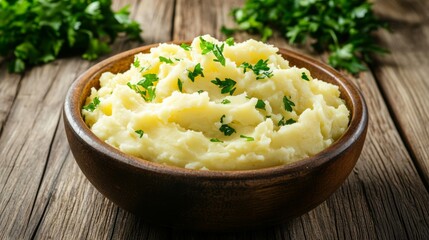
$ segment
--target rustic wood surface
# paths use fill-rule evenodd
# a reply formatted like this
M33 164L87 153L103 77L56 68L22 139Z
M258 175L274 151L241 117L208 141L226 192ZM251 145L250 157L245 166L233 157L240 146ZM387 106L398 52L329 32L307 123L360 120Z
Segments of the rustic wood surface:
M370 119L367 139L361 156L354 170L341 188L322 204L307 214L278 226L242 232L224 233L200 233L177 230L146 224L138 217L128 213L114 205L96 191L81 172L74 160L67 143L61 119L61 111L66 91L79 74L95 63L82 60L77 57L58 60L49 64L32 68L22 75L8 74L5 62L0 62L0 239L267 239L429 239L429 82L426 78L429 74L429 2L424 0L379 0L374 2L377 14L390 22L391 32L381 31L378 35L380 41L391 50L389 55L379 57L369 66L370 70L356 77L350 76L361 90L368 104ZM140 22L144 31L142 35L147 43L189 39L201 34L210 34L219 38L226 38L218 32L221 25L234 26L229 13L230 9L241 5L245 0L163 0L151 1L123 0L114 2L115 9L130 3L133 18ZM119 39L113 46L113 54L138 46L140 44ZM269 42L284 47L292 47L279 37L275 37ZM238 40L243 40L253 36L241 33L234 36Z

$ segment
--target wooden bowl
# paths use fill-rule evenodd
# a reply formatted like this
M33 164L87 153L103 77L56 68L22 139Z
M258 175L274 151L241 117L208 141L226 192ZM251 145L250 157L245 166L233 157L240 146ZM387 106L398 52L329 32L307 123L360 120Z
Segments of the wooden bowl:
M316 155L288 165L257 170L235 171L209 171L193 170L163 165L139 159L121 152L97 138L90 130L83 120L81 110L91 88L99 86L98 81L101 74L107 71L115 73L127 70L130 66L136 53L147 51L158 44L133 49L111 57L93 66L79 77L71 86L66 97L63 114L66 133L73 155L82 171L93 185L105 196L118 206L140 216L147 222L171 227L196 230L223 231L277 224L288 219L298 216L314 208L327 199L345 180L353 168L360 155L365 139L368 120L367 110L365 102L356 86L332 68L316 60L288 50L280 49L280 53L293 65L307 68L313 76L339 86L343 98L351 113L351 119L348 128L342 137L326 149Z

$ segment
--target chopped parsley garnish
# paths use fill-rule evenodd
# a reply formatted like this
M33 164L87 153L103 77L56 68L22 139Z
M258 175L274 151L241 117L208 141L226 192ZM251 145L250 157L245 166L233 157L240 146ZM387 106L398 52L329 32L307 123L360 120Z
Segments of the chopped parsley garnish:
M198 90L197 93L200 94L204 92L204 90Z
M284 107L286 111L291 112L293 111L292 107L295 106L294 102L293 102L285 96L283 98Z
M256 104L255 107L256 108L266 110L265 107L266 105L264 101L259 99L258 99Z
M130 88L141 95L145 100L146 101L153 101L156 95L155 93L156 89L154 85L154 82L158 81L159 79L156 74L145 74L144 76L143 74L143 79L141 80L136 84L131 84L129 81L127 84Z
M183 84L181 80L178 78L177 81L178 88L181 93L183 89L181 88L183 88Z
M189 51L193 48L191 46L185 43L182 43L180 46L181 48L187 51Z
M264 60L260 59L256 64L252 66L252 65L246 62L244 62L239 66L243 68L243 70L244 74L247 70L247 69L251 69L257 77L255 78L258 80L266 78L269 78L273 76L272 71L272 69L270 72L270 69L268 65L268 59Z
M296 123L296 120L295 120L291 118L290 118L286 120L285 120L283 116L282 119L278 122L278 126L290 125L291 124Z
M205 40L201 37L200 38L200 47L202 51L203 56L204 55L212 51L216 58L214 61L221 63L221 65L225 66L225 57L223 56L224 44L218 45L212 43Z
M220 121L220 123L223 123L223 121L226 116L224 115L222 115Z
M95 97L92 101L92 102L87 105L83 106L83 109L88 111L93 112L100 103L100 101L98 97Z
M220 128L219 129L220 131L224 133L225 136L229 136L236 132L236 130L228 125L226 124L222 124Z
M272 71L270 71L270 69L267 64L268 60L267 58L264 62L261 58L253 67L252 69L255 74L256 76L257 74L257 80L265 78L269 78L273 76Z
M137 68L141 67L140 66L140 62L138 58L136 58L133 63L133 66Z
M235 38L231 37L227 39L226 38L225 43L229 46L233 46L235 44L234 39Z
M224 99L220 102L223 104L227 104L231 103L231 101L227 99Z
M216 85L220 88L221 88L221 93L224 94L228 93L231 95L233 94L236 89L234 86L236 85L236 82L233 80L229 78L225 78L225 80L220 80L219 78L215 78L217 79L211 81L212 83Z
M301 78L304 80L309 81L310 81L310 80L306 74L305 72L302 72Z
M246 62L244 62L239 66L243 68L243 73L246 73L247 71L247 69L251 69L252 71L252 65Z
M200 63L199 63L196 65L195 66L193 71L188 70L188 75L189 79L193 82L195 81L195 76L196 78L199 74L202 77L204 77L203 71L203 67L202 69Z
M135 133L136 133L139 135L139 139L140 137L141 139L144 134L144 131L142 130L136 130Z
M220 120L220 121L222 124L220 128L219 129L220 131L224 133L225 136L229 136L236 132L236 130L228 125L223 123L223 119L225 118L225 114L224 116L223 114Z
M254 141L254 138L252 137L247 136L243 135L240 135L240 138L243 138L247 140L245 141Z
M218 139L219 138L212 138L211 137L210 142L216 142L223 143L223 141Z
M173 62L170 58L162 57L164 56L159 56L160 62L164 62L168 64L173 64Z

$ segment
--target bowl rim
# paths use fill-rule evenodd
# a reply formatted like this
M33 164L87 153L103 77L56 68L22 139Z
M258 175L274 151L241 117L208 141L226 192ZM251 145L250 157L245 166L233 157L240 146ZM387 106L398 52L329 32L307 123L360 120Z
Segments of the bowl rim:
M336 85L343 89L350 97L350 101L353 108L350 114L349 124L343 135L329 146L320 152L314 155L298 161L284 165L273 166L268 168L245 170L202 170L188 169L176 166L167 165L150 161L127 154L99 139L89 128L84 121L81 112L81 105L80 94L88 83L95 77L103 72L102 70L110 66L117 60L132 56L138 53L147 51L151 48L159 46L162 43L156 43L131 49L112 56L94 65L80 75L72 84L66 94L63 111L64 119L80 141L84 142L94 150L109 159L120 164L125 164L133 168L137 171L148 171L180 177L184 176L201 179L243 180L248 179L274 178L275 177L300 175L312 169L318 168L330 162L333 158L332 157L340 154L350 148L354 142L358 140L360 136L366 132L368 121L368 110L364 99L360 91L355 84L339 72L326 64L318 60L292 50L278 47L279 51L277 52L286 58L290 57L310 65L315 68L329 75L336 81ZM175 41L169 42L175 44L188 43L191 41Z

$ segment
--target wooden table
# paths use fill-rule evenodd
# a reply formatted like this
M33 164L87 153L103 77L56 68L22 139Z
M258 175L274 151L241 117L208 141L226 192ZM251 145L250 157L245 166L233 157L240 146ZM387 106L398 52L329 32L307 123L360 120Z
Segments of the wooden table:
M69 86L82 72L95 63L82 60L78 57L58 60L46 65L32 68L23 75L9 74L3 61L0 66L0 239L163 239L167 238L240 239L429 239L429 16L429 0L378 0L375 5L376 13L390 23L392 32L379 31L380 42L391 50L391 54L377 58L367 71L356 77L349 76L359 86L368 104L370 119L368 134L363 152L354 170L344 184L325 202L307 214L278 226L250 231L218 234L198 233L170 229L146 224L138 217L128 213L114 205L101 195L83 175L74 160L65 137L61 113L65 94ZM130 3L133 18L140 22L144 30L143 36L147 43L186 39L207 33L224 40L219 30L222 25L233 26L229 12L232 7L241 5L244 0L174 0L141 1L135 0L114 1L115 9ZM135 47L140 44L121 40L113 45L113 54ZM274 37L270 42L282 47L289 47L284 40ZM249 38L247 34L236 34L237 41Z

